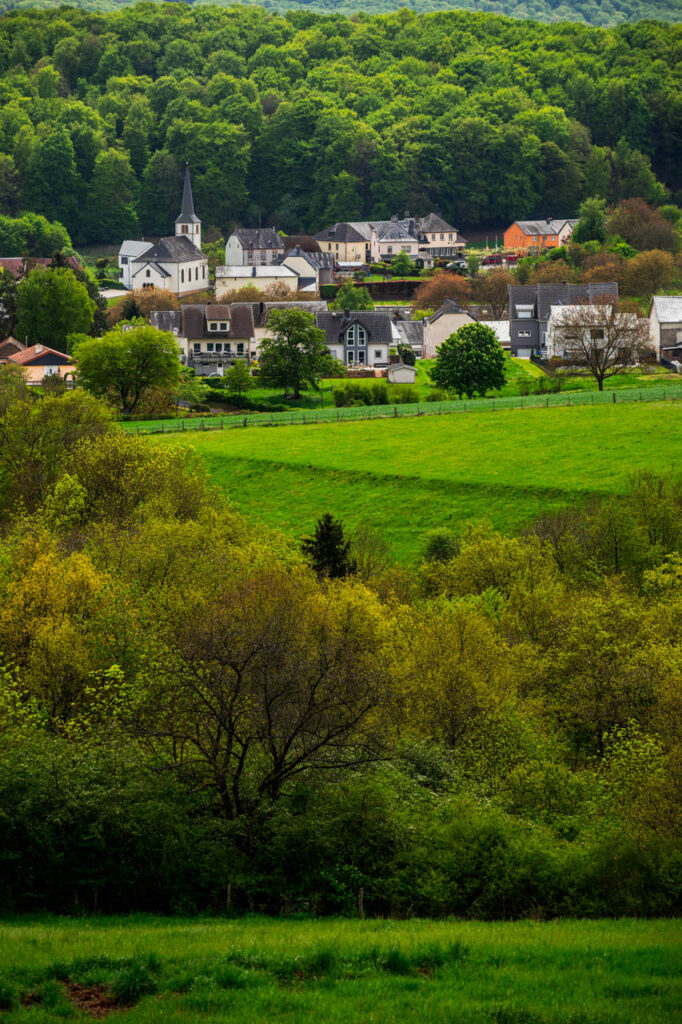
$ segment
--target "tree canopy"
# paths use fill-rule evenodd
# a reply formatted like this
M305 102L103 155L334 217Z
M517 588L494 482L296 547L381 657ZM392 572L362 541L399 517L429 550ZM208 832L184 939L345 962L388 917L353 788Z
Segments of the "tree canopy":
M297 309L271 310L267 321L268 335L260 342L260 380L265 386L282 387L295 398L299 398L301 389L306 384L317 390L320 377L338 372L341 365L330 354L326 347L324 332L315 326L313 314Z
M150 326L134 326L115 329L98 338L83 340L76 344L73 353L79 380L87 390L98 397L113 397L124 414L133 414L145 392L153 388L170 388L177 384L180 376L180 365L177 341L171 333L160 331Z
M30 345L39 343L65 352L67 336L72 333L88 333L94 322L96 304L89 296L87 286L78 280L71 270L63 268L35 268L16 287L16 322L14 330L18 339Z
M505 380L504 354L494 331L483 323L471 323L463 326L439 346L435 363L430 372L434 383L443 388L471 398L476 394L483 396L490 390L501 388Z
M679 131L681 85L676 26L652 22L599 30L583 23L542 25L526 19L534 12L564 19L566 5L535 3L517 8L525 21L455 10L420 15L405 9L380 16L365 7L351 19L299 9L282 14L252 6L138 4L103 15L68 7L57 10L13 9L0 20L0 78L3 98L0 127L0 215L28 211L64 228L75 244L119 241L132 233L163 234L171 231L180 206L184 161L190 161L197 215L225 233L236 223L268 223L289 232L315 232L334 219L390 217L394 213L438 211L456 227L506 225L519 218L576 215L581 201L593 196L611 203L633 195L658 204L682 188ZM598 4L577 0L574 10L585 18L614 17L626 0ZM512 9L515 0L485 0L498 13ZM630 11L642 7L646 0L630 0Z

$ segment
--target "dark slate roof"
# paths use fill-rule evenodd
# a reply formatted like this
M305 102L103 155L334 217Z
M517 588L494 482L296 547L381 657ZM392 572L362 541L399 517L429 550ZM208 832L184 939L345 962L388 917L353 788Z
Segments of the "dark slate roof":
M579 284L567 283L547 283L535 285L509 286L510 314L511 319L518 319L515 306L524 305L534 307L534 319L547 320L551 313L552 306L597 301L607 297L618 298L618 285L614 281L604 283Z
M382 343L391 344L393 339L391 318L385 312L371 311L349 311L348 317L343 311L325 312L316 314L316 325L326 332L327 343L338 343L341 339L341 334L353 324L357 323L364 327L368 334L370 343Z
M147 250L133 262L152 262L171 263L194 262L207 257L184 235L162 237L155 241L151 249Z
M212 303L205 307L206 319L215 320L220 320L229 319L231 315L231 307L227 304Z
M527 235L554 235L559 233L566 224L577 224L577 219L564 218L556 219L549 218L544 220L516 221L515 224Z
M316 314L327 310L327 302L322 299L308 302L304 301L261 302L247 303L233 303L231 307L233 311L238 308L244 307L249 309L254 323L256 327L264 327L270 312L277 309L297 309Z
M224 305L217 305L184 304L182 308L182 336L189 339L224 337L240 339L252 338L254 331L254 322L250 304L244 303L235 303L230 306ZM207 324L207 314L213 319L223 318L229 321L229 330L225 332L208 331ZM217 316L215 310L221 311Z
M260 228L254 229L238 228L235 233L244 248L249 250L262 249L277 249L284 250L284 245L282 239L274 228Z
M328 252L315 251L313 252L304 250L299 246L297 246L286 252L280 259L280 263L290 257L300 257L306 260L310 266L316 269L333 269L335 261L334 253Z
M332 242L363 242L367 240L360 232L355 229L351 223L346 222L342 223L337 223L319 233L314 236L315 240L320 240Z
M171 332L175 334L180 334L182 327L182 310L169 310L167 311L152 311L149 318L151 325L160 330Z
M176 219L175 223L200 223L199 219L195 214L190 177L189 164L186 164L185 169L182 203L180 215Z

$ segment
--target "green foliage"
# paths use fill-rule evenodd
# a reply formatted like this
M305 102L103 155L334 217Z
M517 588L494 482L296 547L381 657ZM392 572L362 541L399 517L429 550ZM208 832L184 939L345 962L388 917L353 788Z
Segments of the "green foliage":
M338 290L330 307L335 310L374 310L374 302L367 288L354 285L350 282L345 282Z
M259 380L264 386L282 387L295 398L299 398L301 389L306 384L317 391L320 377L340 374L341 364L329 354L324 341L324 332L314 326L314 316L302 310L295 309L271 310L267 322L268 334L260 344L260 369Z
M147 326L137 326L129 329L117 329L109 332L99 339L91 339L78 343L73 353L79 379L85 388L98 397L111 397L125 415L134 413L142 397L152 388L173 388L180 378L180 367L177 342L172 334Z
M19 282L16 291L16 334L18 339L29 345L38 344L65 351L67 343L67 336L73 333L89 333L94 322L96 304L89 296L87 287L79 281L71 270L63 269L37 268Z
M399 252L394 258L391 264L391 271L393 275L403 276L413 274L415 270L414 264L406 252Z
M659 20L679 18L681 0L612 0L605 6L582 0L557 5L553 0L417 0L415 11L391 11L393 0L379 0L365 9L356 0L303 2L280 0L233 9L215 3L210 11L176 4L169 18L164 4L142 9L112 0L81 0L84 9L24 11L24 0L4 0L0 52L4 104L0 121L0 198L3 215L27 211L64 226L75 242L119 242L127 233L169 233L179 208L184 160L191 163L196 208L205 223L227 232L236 223L273 223L288 231L314 231L335 220L384 218L398 212L438 210L452 224L475 227L546 214L575 215L581 200L594 195L611 203L634 195L656 204L681 188L677 117L680 86L675 27ZM597 30L585 23L609 23L640 15L659 18L652 24ZM472 11L483 8L518 16L518 22ZM26 246L14 245L8 255L22 255ZM550 26L531 21L532 16L552 21ZM560 24L572 15L582 24Z
M573 233L572 240L577 243L585 243L591 241L604 242L606 231L605 227L606 213L606 204L603 199L595 198L587 198L581 203L579 211L579 219Z
M436 361L431 371L432 380L439 386L470 398L476 394L485 395L488 390L494 390L503 386L505 379L504 357L502 349L493 330L481 323L465 324L439 347Z
M317 574L320 578L339 579L355 572L355 563L351 553L351 542L345 537L342 523L326 512L318 521L313 535L302 540L301 546L304 554Z
M44 216L34 213L26 213L19 217L0 216L0 257L10 257L20 255L28 257L48 257L57 251L71 246L71 240L65 228L60 223L50 223Z
M253 380L249 370L248 363L244 360L236 360L235 362L224 375L225 384L228 394L241 398L243 394L253 387Z

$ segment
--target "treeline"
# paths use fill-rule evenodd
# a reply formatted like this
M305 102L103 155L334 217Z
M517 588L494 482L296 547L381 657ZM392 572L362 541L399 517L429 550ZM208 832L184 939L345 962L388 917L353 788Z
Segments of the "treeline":
M249 0L271 11L285 12L292 9L302 9L324 14L341 14L348 15L356 13L385 14L407 6L417 13L454 10L503 15L520 19L531 19L543 22L580 21L597 26L609 26L628 21L647 19L676 22L682 20L682 0L573 0L410 0L368 0L364 3L359 0ZM61 6L60 0L0 0L0 13L21 8L47 9ZM86 10L105 12L116 10L129 4L133 0L74 0L73 5ZM229 0L206 0L218 6L233 6Z
M548 516L522 537L503 537L485 526L430 535L417 570L392 566L379 539L364 531L348 541L328 516L302 548L247 521L210 485L191 449L152 444L113 427L105 407L81 391L37 399L12 366L0 371L0 911L294 911L355 913L361 888L367 913L476 916L670 914L680 911L682 795L682 646L682 487L677 480L638 474L626 495Z
M334 220L438 210L458 227L508 223L521 217L573 215L584 197L605 197L611 204L631 195L659 204L682 188L679 123L682 91L676 54L681 28L650 22L604 30L575 25L543 25L459 12L417 16L406 9L387 16L324 17L300 10L280 16L256 8L141 4L107 16L73 9L11 12L0 20L0 213L31 211L65 226L75 245L170 231L179 208L182 164L191 162L197 210L205 223L225 232L235 223L273 223L288 231L315 230Z

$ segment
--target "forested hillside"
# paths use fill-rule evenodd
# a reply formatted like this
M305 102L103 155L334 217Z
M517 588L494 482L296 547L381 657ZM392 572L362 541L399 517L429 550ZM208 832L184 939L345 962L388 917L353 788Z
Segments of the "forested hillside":
M7 215L29 210L65 225L75 243L118 241L137 232L168 232L177 214L183 162L191 164L197 210L204 222L224 230L236 221L272 223L287 230L316 230L332 220L438 210L459 228L508 223L517 217L574 215L582 198L596 194L612 201L635 194L655 203L682 187L681 27L649 23L604 30L574 25L544 25L460 12L417 15L405 10L387 16L326 17L301 11L282 16L251 7L219 8L141 4L106 16L72 9L12 12L0 19L0 209Z
M682 0L410 0L317 0L250 0L254 3L261 2L266 9L281 11L292 9L303 9L320 13L384 13L407 7L418 13L458 9L475 12L495 13L521 19L530 18L544 22L581 21L594 25L605 26L644 19L655 19L665 21L682 21ZM0 11L31 7L45 9L61 7L61 0L1 0ZM88 10L111 11L126 6L129 0L73 0L74 5ZM225 7L232 6L230 0L204 0Z

